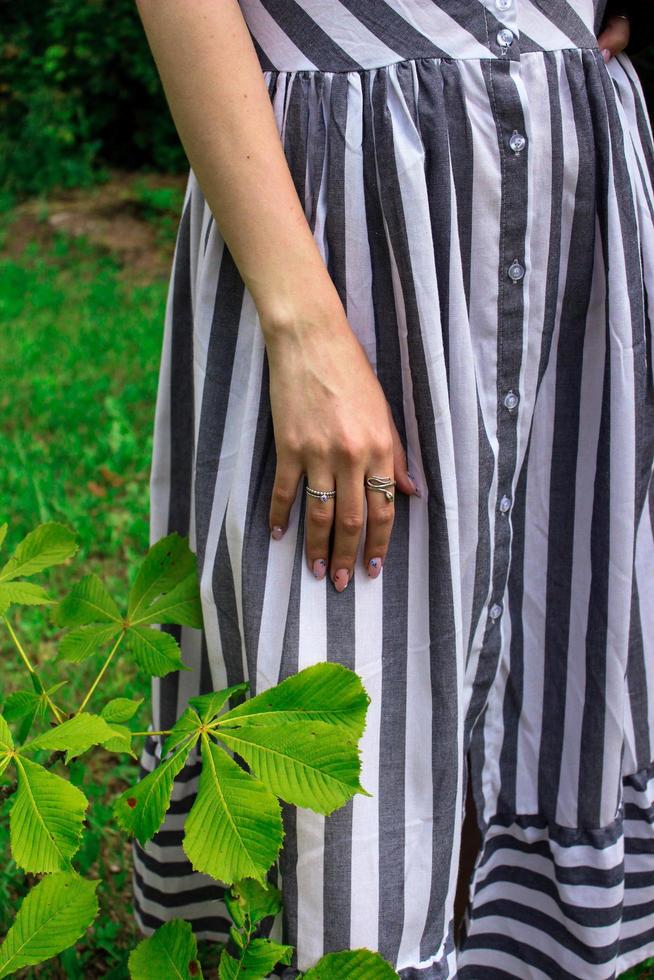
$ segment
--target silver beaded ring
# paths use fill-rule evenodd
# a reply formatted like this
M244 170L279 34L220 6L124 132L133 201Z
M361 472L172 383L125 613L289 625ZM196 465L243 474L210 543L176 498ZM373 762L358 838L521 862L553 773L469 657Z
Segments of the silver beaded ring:
M317 498L323 503L327 502L330 498L334 498L337 495L335 490L326 491L313 489L307 485L305 491L308 495Z

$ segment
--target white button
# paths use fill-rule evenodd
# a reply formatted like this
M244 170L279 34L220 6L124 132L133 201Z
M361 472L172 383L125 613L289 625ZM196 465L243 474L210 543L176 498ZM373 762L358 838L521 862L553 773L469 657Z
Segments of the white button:
M507 408L511 411L517 407L519 401L519 397L514 391L509 391L504 399L504 403Z
M514 35L512 31L507 28L502 28L497 34L497 41L500 46L505 47L511 45L514 39Z
M502 613L502 605L496 603L490 607L489 611L490 619L494 620L498 619Z
M511 507L511 500L506 494L501 499L499 504L499 508L502 513L507 513Z
M508 274L511 279L516 282L523 278L525 274L525 269L517 259L514 260L508 270Z
M512 5L512 0L495 0L495 7L501 11L505 11L509 9Z
M514 130L509 140L509 145L512 150L517 156L526 145L526 138L516 130Z

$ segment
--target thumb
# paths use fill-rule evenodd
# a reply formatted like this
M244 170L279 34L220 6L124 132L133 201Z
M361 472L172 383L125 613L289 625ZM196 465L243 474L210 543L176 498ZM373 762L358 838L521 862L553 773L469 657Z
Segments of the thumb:
M602 52L603 58L607 62L614 56L622 51L628 43L630 38L630 25L629 21L625 16L619 15L608 16L606 24L604 28L597 38L597 42L598 46Z
M412 476L408 473L406 454L401 440L393 419L390 407L388 407L388 413L393 442L394 476L396 483L396 489L407 495L421 496L420 490Z

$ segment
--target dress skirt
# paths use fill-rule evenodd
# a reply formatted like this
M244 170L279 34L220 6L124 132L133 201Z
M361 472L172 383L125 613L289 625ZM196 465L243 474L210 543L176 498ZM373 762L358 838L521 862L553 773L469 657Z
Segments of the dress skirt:
M390 551L379 579L370 580L360 564L345 593L313 577L304 557L305 495L299 491L284 538L270 540L268 515L275 465L267 360L258 315L191 170L171 270L156 413L151 481L151 540L174 531L189 537L198 559L205 629L178 629L188 672L154 681L154 731L171 727L191 696L249 679L253 695L316 661L338 661L358 672L371 698L362 747L362 794L328 817L284 805L286 838L275 873L285 902L272 934L297 947L289 978L329 951L362 946L381 951L404 980L609 979L654 952L654 397L652 312L654 308L654 144L639 79L626 52L604 64L596 39L606 8L599 0L241 0L300 201L350 322L384 389L422 496L398 496ZM135 916L146 934L171 917L188 918L201 937L224 940L228 926L221 884L193 871L181 847L183 823L197 789L199 764L195 757L175 781L172 808L154 841L135 849ZM462 936L454 937L453 911L468 774L481 834ZM161 741L151 736L142 756L144 772L158 764Z

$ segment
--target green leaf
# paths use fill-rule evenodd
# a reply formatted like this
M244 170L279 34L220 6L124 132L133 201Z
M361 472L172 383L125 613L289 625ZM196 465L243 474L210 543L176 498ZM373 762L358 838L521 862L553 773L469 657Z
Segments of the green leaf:
M0 606L7 609L12 603L26 605L40 605L51 604L54 602L43 587L34 583L19 581L12 581L0 583Z
M143 613L154 599L172 589L190 575L196 568L196 556L189 550L188 539L173 533L155 543L149 550L143 562L130 591L128 601L128 617L131 622Z
M128 963L131 980L192 980L203 976L198 958L197 945L190 923L177 919L164 924L150 937L144 940L131 952Z
M118 607L107 591L104 585L97 575L91 574L86 576L74 585L68 596L58 604L54 612L54 618L57 625L71 627L80 626L97 623L105 623L114 622L122 625L122 618Z
M123 723L131 719L138 710L144 699L140 698L136 700L125 698L117 698L108 702L101 710L101 715L107 722L114 723Z
M142 845L153 836L161 825L169 807L174 777L183 769L189 750L182 749L174 755L159 764L155 770L143 778L133 787L125 791L115 800L113 810L115 818L122 830L135 836Z
M229 698L234 694L242 692L246 693L249 687L248 682L242 682L217 692L202 695L189 699L189 704L196 709L204 723L208 723L214 719L219 713Z
M359 784L360 762L357 744L353 736L339 731L338 727L317 720L290 722L287 726L276 724L269 726L249 723L249 719L243 719L243 727L219 728L215 734L245 760L253 771L278 796L290 803L327 815L344 804L357 792L367 793Z
M36 710L41 702L41 696L35 692L22 690L12 693L6 700L3 710L5 718L10 722L16 722L23 718L31 712Z
M279 803L264 784L241 768L223 749L211 743L206 735L202 738L202 769L197 797L186 821L183 847L194 868L226 883L245 877L252 877L264 882L265 874L275 860L282 843L283 831Z
M129 651L134 658L138 666L147 674L160 677L177 670L188 670L181 658L181 651L175 638L168 633L150 626L137 626L129 628L126 632L125 642Z
M221 725L229 726L232 722L238 724L237 719L247 719L248 723L269 725L277 723L285 725L300 720L316 720L339 727L344 732L348 732L358 741L364 731L366 712L370 699L357 674L340 664L329 662L322 662L306 668L287 678L279 684L243 702L221 718Z
M121 626L117 623L111 624L91 624L75 628L65 635L59 643L57 661L63 661L79 663L85 660L116 636L120 632Z
M10 817L10 838L12 855L17 865L25 871L37 873L69 869L71 859L80 846L83 827L84 814L89 803L82 792L64 779L19 755L16 759L18 775L18 788L13 800Z
M247 878L237 882L231 887L242 913L248 916L252 925L256 925L266 917L277 915L282 908L282 899L281 892L274 885L270 884L266 887L253 879Z
M7 521L0 526L0 547L2 546L6 537L8 526Z
M202 628L203 623L199 587L197 576L195 571L174 588L147 608L138 613L138 618L134 615L130 621L133 625L160 624L177 624L197 628Z
M94 745L105 745L107 741L116 737L116 732L102 717L88 713L81 713L44 733L23 746L23 751L41 750L45 749L51 751L67 751L66 763L85 752Z
M132 748L132 732L128 727L121 724L110 723L109 726L114 734L112 738L106 740L103 744L104 748L113 753L126 753L135 758L137 757Z
M21 722L17 732L17 738L19 743L26 740L35 721L44 719L48 709L47 701L44 695L31 691L16 691L8 697L4 707L4 713L7 720L11 722Z
M95 892L99 882L86 880L72 873L61 873L46 876L31 889L23 901L15 920L0 949L0 978L7 977L23 967L40 963L61 952L76 942L91 924L98 913L98 904Z
M0 776L5 771L10 762L12 757L9 753L13 751L14 744L11 732L4 717L0 714Z
M221 952L219 979L224 980L259 980L266 977L277 963L290 964L294 947L287 945L282 945L264 938L256 938L249 941L239 961L235 959L225 950Z
M303 980L342 980L346 977L350 980L393 980L397 980L398 975L386 960L381 957L379 953L364 949L358 949L331 953L322 957L316 965L303 975Z
M9 581L21 576L30 576L50 566L62 563L74 554L78 547L73 533L67 526L54 522L40 525L28 534L18 545L13 555L0 571L0 581Z
M200 735L200 728L202 724L200 717L192 708L187 708L182 714L173 727L163 745L161 755L163 759L180 744L194 736L189 743L189 751L196 743Z

